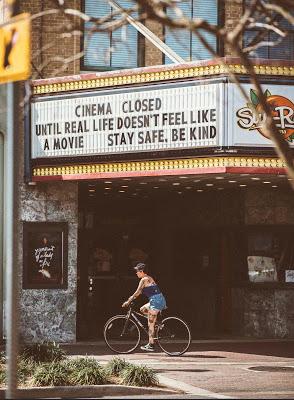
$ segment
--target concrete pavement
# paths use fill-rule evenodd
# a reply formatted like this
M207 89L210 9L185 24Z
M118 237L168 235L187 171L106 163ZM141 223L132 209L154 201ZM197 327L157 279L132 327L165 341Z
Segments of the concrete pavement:
M187 396L174 396L168 398L224 398L277 399L289 399L294 397L294 341L258 340L220 340L216 341L194 341L187 353L179 357L170 357L159 351L152 353L145 353L140 350L133 354L121 356L134 364L144 364L153 368L157 371L161 382L171 388L176 388L183 391ZM102 342L87 342L89 343L66 344L62 346L69 355L77 356L87 355L94 356L102 365L115 356Z

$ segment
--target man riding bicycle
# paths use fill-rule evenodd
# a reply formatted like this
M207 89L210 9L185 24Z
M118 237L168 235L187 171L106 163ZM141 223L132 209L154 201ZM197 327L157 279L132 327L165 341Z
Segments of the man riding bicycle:
M129 299L122 304L122 307L126 307L136 298L140 295L143 294L149 298L149 302L142 306L139 310L144 314L148 314L149 342L145 346L141 346L141 349L145 351L154 351L154 338L155 324L157 319L158 313L166 308L166 301L158 286L155 281L152 277L148 275L146 264L142 263L138 263L134 268L136 272L137 276L140 280L137 290L134 293Z

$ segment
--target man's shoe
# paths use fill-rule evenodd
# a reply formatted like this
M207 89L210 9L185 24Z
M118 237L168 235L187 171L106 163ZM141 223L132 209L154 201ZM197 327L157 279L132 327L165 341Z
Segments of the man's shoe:
M147 344L144 346L139 347L141 348L141 350L152 352L154 352L154 346L148 343L149 344Z

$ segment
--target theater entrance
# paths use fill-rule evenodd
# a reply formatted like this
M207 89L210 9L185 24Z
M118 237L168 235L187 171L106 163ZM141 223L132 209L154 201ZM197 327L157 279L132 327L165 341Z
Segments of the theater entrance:
M78 272L78 302L77 331L79 340L101 340L103 325L111 315L122 313L121 305L136 289L138 281L133 269L137 262L144 262L148 264L151 275L155 278L166 297L168 308L167 313L180 315L191 325L192 337L196 339L214 337L222 328L219 323L219 313L225 285L220 278L221 240L219 229L213 226L197 226L197 215L203 199L199 200L196 195L182 196L162 189L159 194L155 181L149 187L149 195L141 195L142 186L139 181L136 186L137 190L132 191L135 195L125 195L128 184L124 181L120 181L120 190L113 191L113 183L96 184L80 183L79 205ZM147 301L141 295L137 302L138 307Z

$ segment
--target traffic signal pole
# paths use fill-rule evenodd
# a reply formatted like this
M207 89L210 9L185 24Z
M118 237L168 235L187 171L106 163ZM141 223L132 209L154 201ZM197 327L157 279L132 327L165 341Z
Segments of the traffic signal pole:
M18 83L7 83L7 125L6 142L5 151L6 149L5 160L6 164L5 169L6 176L5 195L5 226L4 230L6 249L6 266L5 270L6 280L6 297L5 301L6 309L6 345L7 367L7 388L5 397L9 399L13 399L17 398L17 362L18 348L19 316L18 298L19 272L19 259L18 255L19 241L20 236L18 232L18 159L18 141L17 139L19 130L18 121L18 109L19 105L18 98Z

